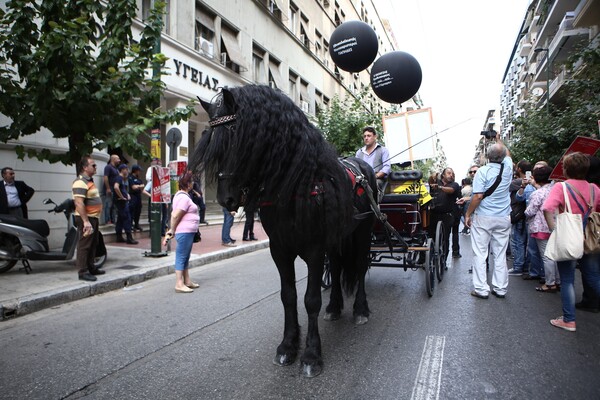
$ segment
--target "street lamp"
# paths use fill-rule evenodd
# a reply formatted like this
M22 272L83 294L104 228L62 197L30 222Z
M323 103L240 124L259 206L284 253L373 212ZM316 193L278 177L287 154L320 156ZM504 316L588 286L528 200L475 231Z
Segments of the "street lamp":
M549 49L547 48L538 48L534 50L534 53L545 52L546 66L546 105L548 116L550 113L550 92L549 94L550 88L550 68Z

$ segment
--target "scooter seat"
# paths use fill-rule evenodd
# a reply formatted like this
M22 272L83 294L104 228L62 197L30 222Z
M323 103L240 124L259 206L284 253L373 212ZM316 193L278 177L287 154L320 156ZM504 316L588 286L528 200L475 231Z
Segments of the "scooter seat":
M17 217L10 215L0 215L0 222L17 226L23 227L31 230L39 234L44 237L48 237L50 232L50 228L46 220L30 220Z

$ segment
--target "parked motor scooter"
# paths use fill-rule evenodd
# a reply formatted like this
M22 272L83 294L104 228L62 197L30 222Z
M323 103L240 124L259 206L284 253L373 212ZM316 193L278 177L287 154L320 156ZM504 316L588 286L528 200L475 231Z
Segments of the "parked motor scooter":
M74 215L75 205L73 199L68 199L57 205L50 199L45 199L42 204L54 204L53 208L47 212L64 213L67 220L67 231L62 251L50 251L48 243L48 237L50 233L50 229L46 220L30 220L8 215L0 215L0 273L10 270L21 259L24 269L28 275L32 270L28 260L40 260L63 261L72 259L79 239L77 230L74 221ZM107 254L102 235L99 231L99 240L94 261L94 267L99 268L106 262Z

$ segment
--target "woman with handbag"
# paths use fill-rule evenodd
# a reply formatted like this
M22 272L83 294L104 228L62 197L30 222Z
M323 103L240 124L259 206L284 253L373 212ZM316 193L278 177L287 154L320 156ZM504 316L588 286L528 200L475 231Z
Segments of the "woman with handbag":
M175 264L176 283L175 290L178 293L192 293L194 288L200 287L190 279L188 266L193 243L198 232L199 224L199 220L198 207L192 200L188 193L193 184L192 171L188 171L179 178L179 190L173 197L170 228L166 233L163 246L174 236L177 243L176 249Z
M556 212L565 213L571 213L582 217L588 212L586 205L591 205L592 211L600 211L600 189L594 185L589 183L585 180L590 164L588 156L579 152L566 155L563 160L563 170L567 180L562 183L558 183L554 185L542 207L550 232L556 228L554 216ZM562 260L556 260L561 280L561 297L563 309L563 316L550 320L551 325L572 332L576 331L575 314L575 294L574 283L575 269L578 262L582 274L587 280L596 295L600 296L600 254L584 254L579 258L566 257ZM577 247L581 246L579 254L583 254L583 235L580 235L581 243L576 239L577 243L573 242L573 238L555 238L558 243L566 241ZM576 206L577 202L584 204L582 208ZM552 237L547 245L551 247ZM548 248L546 254L553 250ZM580 228L583 233L583 222ZM593 204L590 203L593 197Z

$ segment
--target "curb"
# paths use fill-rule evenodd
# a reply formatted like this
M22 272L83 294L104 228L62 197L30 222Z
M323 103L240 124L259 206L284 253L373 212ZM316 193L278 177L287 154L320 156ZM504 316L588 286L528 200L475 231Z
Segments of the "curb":
M100 281L85 283L79 281L70 287L59 289L55 289L6 301L0 304L0 321L14 318L96 295L105 293L141 283L148 280L174 273L172 261L160 263L156 265L143 268L137 271L123 272L112 274ZM259 242L236 248L231 248L201 255L190 259L189 269L224 260L242 255L269 247L269 240L264 240Z

